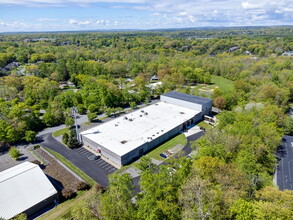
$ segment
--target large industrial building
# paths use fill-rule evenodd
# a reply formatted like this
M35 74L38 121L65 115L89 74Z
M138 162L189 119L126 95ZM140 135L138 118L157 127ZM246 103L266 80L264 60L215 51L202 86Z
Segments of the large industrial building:
M36 213L49 205L54 204L54 201L58 199L56 190L43 172L38 165L29 162L25 162L20 164L6 170L0 172L0 217L6 219L12 218L17 215L24 212L29 216Z
M195 96L172 91L162 95L159 102L127 114L85 131L80 134L84 145L88 146L93 149L100 152L105 157L109 159L118 165L124 165L143 155L160 144L193 125L202 119L204 115L210 113L212 106L212 100L205 98Z

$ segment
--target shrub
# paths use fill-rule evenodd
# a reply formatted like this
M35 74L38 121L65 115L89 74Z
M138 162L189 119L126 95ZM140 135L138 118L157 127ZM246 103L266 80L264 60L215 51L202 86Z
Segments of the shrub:
M62 138L62 142L67 145L69 137L68 133L64 133Z
M40 166L41 164L42 163L38 160L34 160L30 162Z
M21 155L20 152L17 148L13 147L9 150L9 154L13 159L17 160Z
M33 146L33 149L35 150L40 148L40 145L37 145Z
M105 190L102 185L97 184L93 186L95 187L94 188L97 193L101 193L105 192Z
M72 189L68 188L64 188L61 192L62 196L66 199L69 199L74 197L75 195L75 193Z
M86 190L90 188L89 186L86 182L82 181L81 181L77 183L76 188L78 190Z

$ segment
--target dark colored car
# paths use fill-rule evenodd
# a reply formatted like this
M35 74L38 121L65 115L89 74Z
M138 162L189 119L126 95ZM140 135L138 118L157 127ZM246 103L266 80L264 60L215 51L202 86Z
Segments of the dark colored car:
M96 160L100 158L101 157L96 155L92 155L87 158L90 160Z
M168 157L163 153L160 154L161 157L166 159Z

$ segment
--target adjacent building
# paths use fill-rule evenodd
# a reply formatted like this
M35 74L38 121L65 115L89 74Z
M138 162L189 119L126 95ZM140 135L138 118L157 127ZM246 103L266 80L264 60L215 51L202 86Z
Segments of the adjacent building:
M5 219L9 219L21 213L25 213L30 216L51 205L58 199L56 190L47 177L43 172L38 165L29 162L25 162L18 165L8 169L0 172L0 217Z
M84 145L86 145L99 152L104 156L118 165L124 165L138 158L170 138L192 126L203 118L203 115L210 113L212 106L212 100L210 99L204 98L172 91L161 96L159 102L135 111L105 123L85 131L80 134Z

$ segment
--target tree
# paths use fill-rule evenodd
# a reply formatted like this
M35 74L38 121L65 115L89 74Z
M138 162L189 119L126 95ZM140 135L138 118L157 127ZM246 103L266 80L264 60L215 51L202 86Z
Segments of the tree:
M134 102L130 102L129 106L130 104L130 108L134 109L137 108L137 104Z
M292 135L293 133L293 118L291 117L286 117L283 123L283 125L284 133L288 135Z
M30 131L26 131L25 134L25 138L24 139L28 142L33 142L35 140L36 136L36 132L34 131L28 130Z
M98 113L99 111L99 107L95 104L91 104L88 106L88 110L91 112L89 113Z
M86 114L87 110L84 106L83 104L79 104L77 105L78 113L81 114Z
M213 105L218 108L220 109L224 109L226 105L226 101L224 97L219 96L217 97L213 100Z
M194 174L188 178L186 184L182 188L179 197L179 201L183 208L182 217L184 219L215 219L220 209L220 199L221 193L218 188L213 187L209 181L202 179Z
M76 148L80 147L80 144L77 139L77 135L75 130L74 128L70 130L70 133L67 144L69 148Z
M74 124L74 119L70 116L68 117L67 117L65 121L65 125L68 127L72 127Z
M9 151L9 155L15 160L17 160L21 155L20 151L16 148L14 147L12 147Z
M151 158L147 156L142 156L144 157L141 157L138 164L137 165L138 168L142 171L151 170L155 170L153 169L157 166L154 164L153 165Z
M72 219L77 220L92 220L96 219L92 213L89 207L89 205L86 201L82 201L80 202L79 202L75 205L74 206L71 210L70 214L71 214Z
M254 210L254 205L252 202L246 201L242 199L238 199L240 200L235 201L231 207L230 208L231 217L236 220L248 220L255 219Z
M108 190L103 194L101 202L102 212L103 217L110 220L123 219L135 219L135 211L133 203L131 202L133 185L132 183L132 179L130 175L125 173L120 175L113 174L110 178L110 184Z
M69 138L69 136L67 132L65 132L62 137L62 142L67 145Z
M97 114L95 113L88 113L87 116L89 121L92 122L94 121L97 116Z

